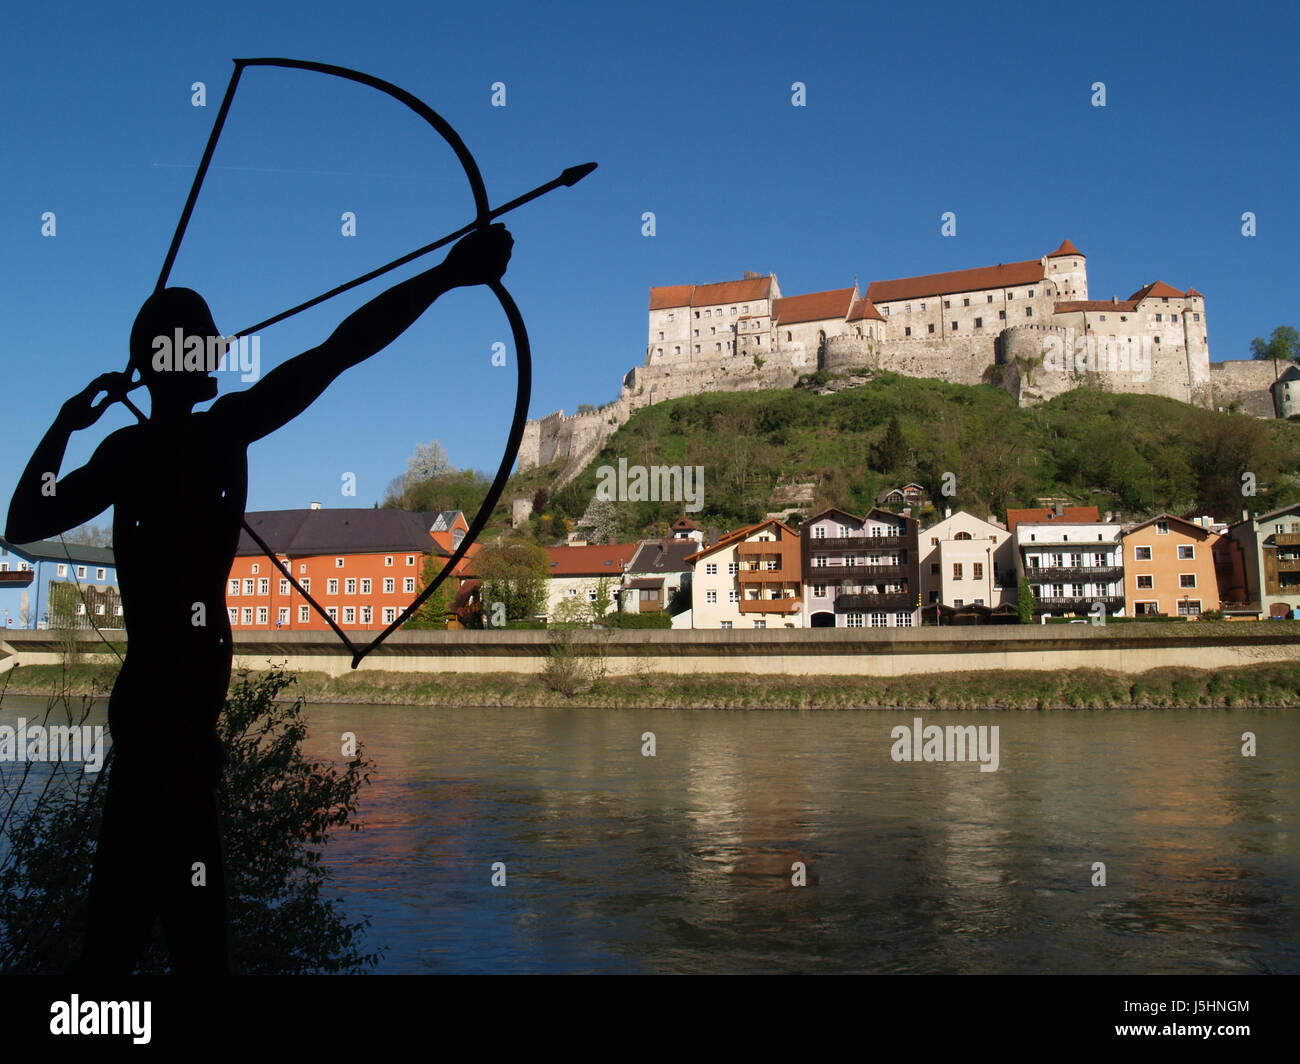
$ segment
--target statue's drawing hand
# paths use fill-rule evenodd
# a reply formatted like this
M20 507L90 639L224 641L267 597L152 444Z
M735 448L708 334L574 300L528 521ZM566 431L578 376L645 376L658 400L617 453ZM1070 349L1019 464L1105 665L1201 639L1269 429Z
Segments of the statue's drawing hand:
M122 372L110 372L98 376L87 387L64 403L60 413L60 418L66 426L72 429L84 429L94 424L108 406L122 397L130 387L130 374ZM95 404L94 399L101 392L106 393L104 398Z
M484 229L473 231L458 242L448 255L445 264L460 285L465 286L492 283L501 279L511 256L513 238L503 224L495 223Z

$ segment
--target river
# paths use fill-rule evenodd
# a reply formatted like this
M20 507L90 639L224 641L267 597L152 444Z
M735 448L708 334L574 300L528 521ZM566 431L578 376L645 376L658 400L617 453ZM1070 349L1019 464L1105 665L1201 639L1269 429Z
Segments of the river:
M1300 716L1293 711L1217 710L921 713L868 711L774 712L308 706L310 754L338 759L341 733L354 732L377 769L361 800L362 831L335 835L326 859L349 917L373 919L365 948L385 947L380 972L577 972L1300 973ZM898 762L890 730L919 716L926 725L998 726L1000 763L989 773L973 762ZM1242 756L1243 732L1255 735L1256 756ZM806 886L793 885L797 861L805 868ZM492 885L496 863L504 863L504 886Z

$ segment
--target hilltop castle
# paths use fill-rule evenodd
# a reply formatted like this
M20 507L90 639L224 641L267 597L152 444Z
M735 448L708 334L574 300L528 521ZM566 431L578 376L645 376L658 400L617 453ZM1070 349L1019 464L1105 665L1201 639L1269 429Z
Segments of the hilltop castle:
M1262 418L1292 413L1274 362L1243 360L1211 363L1205 297L1193 288L1183 291L1161 281L1145 284L1126 299L1089 300L1086 256L1068 240L1042 258L923 276L871 282L863 293L857 286L783 297L776 275L745 274L742 280L650 288L646 361L625 375L619 398L600 409L566 417L562 411L528 423L519 454L520 471L564 458L563 483L595 457L604 441L638 409L664 400L706 392L790 387L805 373L880 370L962 384L992 384L1004 388L1022 405L1032 405L1079 386L1165 396L1204 407L1225 409L1231 404Z

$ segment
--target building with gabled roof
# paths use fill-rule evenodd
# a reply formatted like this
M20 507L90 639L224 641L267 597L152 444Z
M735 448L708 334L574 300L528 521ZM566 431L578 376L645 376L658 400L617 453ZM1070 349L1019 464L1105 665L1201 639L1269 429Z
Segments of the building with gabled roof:
M395 621L427 584L426 563L432 560L438 568L448 562L469 527L460 511L420 513L393 509L353 508L328 509L315 506L304 509L247 512L227 583L226 608L233 630L328 630L329 624L313 609L302 591L306 591L344 630L380 630ZM293 577L292 582L270 559L247 529L251 529ZM466 556L456 570L469 562Z
M61 588L71 588L75 602L75 617L54 619L72 622L76 628L122 629L124 621L117 580L115 557L112 547L98 547L53 540L45 540L19 544L0 537L0 627L23 629L45 629L51 626L51 594L58 595Z
M697 629L770 628L803 628L800 535L779 519L770 519L735 530L684 559L692 565L692 627Z

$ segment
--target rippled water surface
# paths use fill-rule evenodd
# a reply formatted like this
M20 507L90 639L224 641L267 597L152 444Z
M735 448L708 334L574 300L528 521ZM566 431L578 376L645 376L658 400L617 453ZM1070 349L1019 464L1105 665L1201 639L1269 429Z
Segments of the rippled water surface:
M1290 711L1133 711L921 713L925 724L999 726L999 771L982 773L976 763L899 763L891 759L891 729L918 713L457 709L309 706L310 754L340 761L341 733L354 731L377 768L361 799L362 832L336 834L326 858L349 917L373 919L365 948L385 947L380 972L827 972L1300 973L1300 714ZM8 698L0 722L34 711L40 700ZM1242 757L1242 732L1256 735L1258 756ZM807 886L791 885L793 863L806 865ZM495 862L505 863L506 886L491 885ZM1092 886L1095 862L1105 863L1106 886ZM641 754L646 732L654 733L656 757Z
M379 769L362 807L365 830L336 838L328 857L350 913L374 918L368 943L388 947L381 971L787 972L1300 972L1300 717L1289 711L1204 711L921 714L926 724L999 725L1001 765L989 774L970 763L897 763L890 758L892 727L913 722L913 713L554 710L313 706L314 752L337 753L332 736L355 731ZM1244 731L1257 735L1258 756L1240 756ZM795 861L806 864L808 886L790 885ZM507 886L491 886L493 862L505 862ZM641 755L644 732L654 732L656 757ZM1094 862L1105 863L1106 886L1092 886Z

